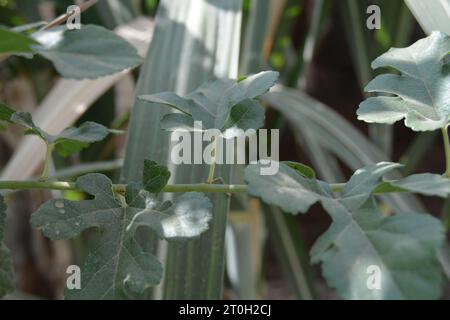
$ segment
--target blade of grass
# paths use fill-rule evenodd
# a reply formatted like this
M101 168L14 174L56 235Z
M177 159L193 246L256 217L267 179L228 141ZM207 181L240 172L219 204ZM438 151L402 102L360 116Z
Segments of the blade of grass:
M250 6L250 11L244 37L242 52L242 56L240 64L240 73L243 75L260 71L260 69L266 62L263 55L264 45L266 41L270 18L270 12L272 1L270 0L252 0Z
M306 88L306 81L308 74L310 65L312 61L313 56L316 43L320 34L322 18L326 7L325 4L325 0L315 0L313 8L312 20L306 37L304 46L302 52L302 67L299 74L297 85L302 88Z
M315 290L313 285L312 272L309 261L309 255L306 249L297 225L296 219L292 215L288 215L282 212L279 208L263 204L263 209L267 222L266 224L269 230L270 237L273 242L274 248L282 267L284 273L288 278L288 284L295 296L300 299L307 300L315 299Z
M404 0L413 14L423 29L427 34L431 33L434 30L439 30L448 34L450 34L450 1L448 0L420 1L422 0Z
M241 0L228 1L208 0L195 1L177 0L164 0L160 2L156 18L155 35L147 56L137 87L137 94L149 94L162 91L174 91L179 94L185 94L212 77L237 77L238 58L241 15ZM213 203L213 218L209 230L197 239L184 243L170 244L168 248L164 284L164 293L159 289L158 293L169 299L220 299L222 295L224 260L224 239L229 206L229 198L222 194L210 195ZM167 165L172 173L172 183L204 182L209 168L203 165L183 165L175 166L170 160L170 134L160 129L160 118L168 112L167 108L155 104L150 106L136 100L132 113L123 173L125 181L135 181L140 178L144 159L148 158ZM217 166L216 171L225 181L229 180L229 168ZM158 248L158 240L146 238L148 249L154 251Z
M264 224L264 218L260 208L259 201L255 199L250 199L245 210L237 211L232 210L230 213L230 225L227 236L227 265L228 277L233 294L232 299L256 299L261 298L261 291L262 271L266 234Z

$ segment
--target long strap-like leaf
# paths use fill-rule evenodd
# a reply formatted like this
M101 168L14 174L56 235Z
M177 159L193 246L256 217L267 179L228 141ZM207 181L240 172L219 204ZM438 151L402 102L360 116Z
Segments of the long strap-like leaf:
M222 1L218 0L162 0L158 10L154 36L138 84L137 95L154 93L162 91L173 91L182 95L194 89L206 80L215 77L237 77L241 15L241 0ZM224 255L224 241L229 202L226 195L215 195L211 197L214 208L210 230L198 239L185 244L169 245L165 277L166 298L197 298L220 299L222 294ZM171 171L174 183L200 182L206 180L207 168L202 165L183 165L175 166L170 160L170 134L160 129L160 119L169 110L156 104L150 105L136 101L133 110L123 173L126 181L138 180L142 171L143 159L148 158L167 165ZM219 168L222 177L227 180L229 175L225 168ZM157 240L147 240L154 251L157 246Z

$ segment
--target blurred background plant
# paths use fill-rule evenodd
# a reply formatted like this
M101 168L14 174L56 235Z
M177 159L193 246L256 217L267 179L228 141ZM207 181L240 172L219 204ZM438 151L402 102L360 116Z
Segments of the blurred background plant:
M71 180L87 172L104 172L117 181L135 176L140 171L134 164L147 154L161 162L167 161L167 136L159 132L160 111L144 112L135 101L135 92L177 90L186 93L217 72L234 77L269 69L278 70L282 76L279 85L263 98L266 109L266 127L281 129L280 160L296 160L314 167L321 179L331 182L346 181L354 170L371 163L391 160L404 164L397 176L419 172L444 172L443 148L435 132L415 133L402 126L368 125L355 119L357 106L364 98L363 88L375 75L369 65L373 59L390 48L407 46L436 28L450 35L450 1L390 0L235 0L226 3L213 0L165 1L170 10L158 10L159 0L100 0L94 7L82 14L82 22L102 25L117 32L135 45L143 56L150 40L154 44L142 69L97 80L61 80L49 62L38 57L32 60L16 56L0 62L0 100L17 109L34 113L39 123L51 130L55 124L65 126L91 120L115 129L128 129L131 143L126 147L123 137L112 136L69 158L53 157L51 177ZM218 196L213 199L217 210L212 230L196 242L166 247L142 234L149 247L167 260L165 282L147 295L151 298L173 298L290 299L338 298L335 292L327 287L318 268L309 264L309 248L331 223L328 217L317 205L309 215L294 216L283 214L279 209L242 196L232 197L230 208L225 197ZM67 264L82 262L89 245L96 242L96 233L89 232L72 241L49 241L29 227L29 215L47 199L59 194L41 191L27 191L10 195L8 216L7 245L12 249L17 277L17 292L10 297L61 298ZM26 179L38 172L37 160L43 152L28 136L25 140L18 132L0 132L0 178ZM67 0L50 1L0 0L0 24L9 27L40 21L50 21L75 2ZM402 210L417 211L422 208L443 220L447 230L450 226L450 203L439 199L398 195L383 198L385 215ZM198 43L187 32L207 32L196 27L196 20L218 29L221 35ZM377 4L381 10L381 29L367 30L367 6ZM449 298L450 255L446 245L440 253L441 266L447 277L443 298ZM216 49L216 59L228 60L221 67L211 66L211 72L195 72L211 59L203 47ZM183 182L203 175L203 169L177 168L175 182ZM241 168L224 168L222 175L237 182L242 179ZM153 27L156 13L171 21L170 28ZM83 195L72 191L63 193L68 200L83 199ZM215 9L194 10L201 1ZM178 266L184 262L191 261L182 271ZM130 111L134 104L135 113L130 123ZM194 264L200 260L208 262L199 267ZM138 124L147 119L145 129ZM138 150L145 143L147 150ZM225 280L221 278L225 266Z

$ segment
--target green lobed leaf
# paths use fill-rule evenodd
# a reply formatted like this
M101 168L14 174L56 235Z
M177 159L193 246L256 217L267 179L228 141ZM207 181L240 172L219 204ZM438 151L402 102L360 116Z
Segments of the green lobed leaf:
M361 205L370 197L372 193L380 183L383 176L394 169L401 167L401 164L389 162L382 162L375 164L366 166L355 171L355 172L346 184L341 193L341 197L343 198L347 205L355 206L357 207Z
M283 163L279 163L279 170L277 174L273 175L264 176L260 174L261 165L257 164L251 164L245 169L244 178L248 184L248 188L247 192L251 195L261 198L264 202L275 205L281 208L286 212L297 214L298 212L305 213L312 205L328 195L330 191L323 185L314 179L309 179L301 174L295 169L291 168L288 164Z
M418 41L409 47L405 48L393 48L373 61L372 68L388 67L396 69L401 74L384 74L377 77L370 82L364 90L371 92L376 92L395 96L384 96L370 97L361 103L357 112L358 119L370 122L391 124L405 118L405 125L415 131L430 131L445 127L448 123L450 114L450 73L443 68L442 57L450 50L450 36L435 30L431 35Z
M223 129L225 130L235 128L241 129L245 131L249 129L257 129L263 127L264 123L265 116L264 111L256 100L250 99L246 99L237 104L232 108L228 119L224 125Z
M211 204L203 194L187 194L173 203L167 202L160 204L150 192L142 189L142 184L130 183L127 188L126 203L121 202L113 192L111 181L106 176L99 174L89 174L77 179L77 188L93 196L94 200L72 201L58 199L49 201L33 214L31 220L33 227L41 230L49 239L67 239L78 235L83 231L93 227L98 228L101 233L98 245L89 254L82 269L80 290L66 290L66 298L73 299L125 299L131 296L140 296L148 287L158 284L162 276L162 267L156 257L143 251L134 238L135 229L140 226L150 227L162 237L169 240L196 236L205 230L211 217Z
M279 76L279 73L274 71L264 71L259 73L248 76L243 80L236 83L225 91L221 98L219 110L219 115L216 121L216 128L220 128L219 124L226 123L232 108L245 100L255 98L267 92L276 82Z
M1 297L13 291L15 287L14 280L14 272L13 268L12 259L9 250L2 243L4 236L4 228L6 216L6 206L2 195L0 195L0 297Z
M144 189L152 193L157 193L161 192L166 185L170 177L170 172L166 166L159 165L154 161L146 159L144 162L143 179L143 183Z
M52 139L50 135L45 132L37 126L35 124L32 119L32 117L30 113L26 112L22 112L16 111L11 116L9 120L10 122L15 124L20 125L26 128L25 134L30 135L36 135L38 136L46 142L48 142Z
M201 121L204 129L210 129L215 128L223 131L232 128L237 128L245 130L250 129L258 129L263 125L264 117L264 113L259 103L254 98L265 93L272 87L278 78L278 72L266 71L248 77L239 82L234 81L227 79L217 79L206 82L194 91L183 98L171 92L165 92L149 95L142 95L138 97L142 101L165 104L180 111L185 114L180 116L166 115L162 120L162 127L167 130L175 130L181 128L189 128L194 121Z
M191 110L194 106L193 101L183 98L172 92L162 92L149 95L142 95L138 97L141 100L153 103L158 103L167 105L180 111L186 114L190 114Z
M81 125L82 126L76 127L67 128L59 134L55 136L52 136L51 141L55 146L60 155L64 156L68 156L73 153L78 152L82 149L87 147L91 143L101 141L106 138L109 133L108 129L102 125L94 122L86 122Z
M136 49L125 40L114 33L102 27L94 25L86 25L78 30L69 30L63 26L37 32L32 35L39 44L33 46L33 51L52 61L56 69L63 77L79 79L90 78L96 78L116 73L129 68L133 68L142 63L142 59L138 54ZM100 41L92 41L96 39Z
M400 165L394 163L384 162L358 169L344 187L339 198L334 197L324 182L306 178L302 173L293 169L286 164L280 163L279 172L272 176L261 176L259 172L260 165L251 165L246 168L245 173L249 193L260 198L267 203L277 205L285 211L293 213L306 211L314 203L319 201L331 217L333 221L330 227L316 242L311 251L312 262L321 262L323 274L331 287L336 288L341 297L348 299L434 299L439 297L441 290L441 275L437 252L444 240L444 232L440 221L426 214L412 213L395 216L385 217L378 208L372 193L382 182L382 176ZM381 280L379 289L369 288L368 283L374 266L380 271Z
M409 213L385 218L377 207L373 198L369 198L362 206L349 208L343 202L330 199L323 200L322 204L324 208L331 216L333 220L332 225L317 241L311 250L312 262L321 262L322 272L326 279L329 286L336 288L341 297L348 299L436 299L440 296L442 280L440 266L437 256L437 251L443 243L444 237L443 228L440 221L429 215L416 213ZM381 283L378 289L369 287L371 273L374 267L378 269Z
M61 156L68 156L73 153L78 152L82 149L87 147L91 143L100 141L106 138L110 131L102 125L94 122L86 122L78 127L72 127L64 129L59 135L51 135L47 133L34 123L31 114L27 112L18 112L0 103L0 120L3 120L20 125L26 128L25 134L32 135L36 135L42 139L45 143L54 145Z
M412 175L400 180L391 182L389 183L394 186L405 190L430 196L438 196L443 198L447 198L450 194L450 179L437 174L424 173L422 174L416 174Z
M37 44L37 42L29 37L23 34L13 31L7 29L3 27L0 27L0 54L27 54L32 53L32 46Z
M189 115L181 113L170 113L166 115L161 119L161 128L168 131L184 130L189 131L194 131L201 130L201 128L197 129L195 127L194 123L194 119Z

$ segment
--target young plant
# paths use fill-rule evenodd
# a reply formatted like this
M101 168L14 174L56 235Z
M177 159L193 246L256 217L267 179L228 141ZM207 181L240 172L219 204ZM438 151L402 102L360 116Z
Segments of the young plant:
M265 71L242 79L238 82L228 79L218 79L207 82L183 98L171 92L164 92L151 95L142 95L137 98L146 102L164 104L181 112L179 113L170 113L161 118L161 128L168 131L175 131L181 129L189 131L202 131L210 129L216 129L226 138L233 138L238 135L237 130L259 129L263 126L264 118L264 112L259 103L255 98L267 92L277 81L279 74L273 71ZM213 145L212 152L213 160L207 182L212 183L214 179L216 141L212 141Z
M185 193L173 203L169 201L161 203L158 199L158 194L166 184L170 175L165 167L160 166L150 161L146 161L142 182L129 184L122 189L115 188L106 176L99 174L90 174L78 178L76 188L91 195L95 199L76 202L58 199L49 201L33 214L31 224L51 239L67 239L77 236L84 230L94 227L100 229L101 235L98 245L87 256L81 275L82 287L78 290L66 290L66 299L115 299L140 298L148 288L159 283L163 272L161 264L155 256L142 250L133 235L138 227L150 227L161 239L172 240L180 240L197 236L207 229L211 214L211 204L206 196L195 192Z
M415 131L431 131L440 129L443 135L446 159L446 175L450 177L450 147L447 130L450 118L450 70L444 61L450 49L450 36L435 30L431 35L418 41L409 47L405 48L393 48L373 61L372 68L392 68L401 74L395 74L391 73L379 75L369 83L365 89L368 92L378 92L384 95L369 98L362 103L357 111L358 119L371 123L383 123L392 124L403 119L406 126Z
M40 179L46 181L48 178L49 165L53 150L56 149L61 156L66 157L74 153L78 152L82 149L88 147L90 143L97 142L103 140L111 131L102 125L94 122L86 122L77 128L73 127L64 129L60 134L54 135L49 134L43 130L34 123L30 113L16 111L5 105L0 103L0 120L6 121L12 123L22 126L26 128L25 134L30 135L34 135L40 138L46 145L46 154L44 164L44 168Z
M396 96L372 97L362 103L358 111L359 118L369 122L392 123L405 117L405 124L416 131L442 129L447 159L447 175L426 173L413 175L399 180L384 180L383 176L399 167L397 163L383 162L367 166L356 171L347 183L334 184L318 180L312 168L293 162L279 163L279 172L271 176L260 175L261 164L250 164L245 170L246 185L214 184L214 162L207 183L168 185L170 174L167 168L149 160L144 161L141 178L126 185L115 184L103 174L93 173L81 177L74 183L62 181L0 181L0 189L59 189L85 192L94 198L80 201L53 199L45 203L32 215L31 224L52 239L71 239L90 227L100 230L99 242L89 253L82 268L81 289L66 290L66 298L85 299L125 299L142 298L148 288L159 283L163 272L161 264L155 256L143 250L134 235L138 228L147 227L162 239L178 241L197 237L206 231L212 217L212 203L202 192L236 193L246 192L291 214L306 213L314 203L319 203L332 219L332 225L316 242L311 251L311 261L321 263L323 274L330 286L337 289L340 296L350 299L431 299L440 297L442 278L437 253L445 238L442 223L430 215L412 212L391 216L384 215L377 203L376 195L407 192L448 198L450 191L450 151L447 132L450 111L448 56L450 45L449 36L437 32L406 49L393 49L373 62L374 67L394 67L401 75L380 75L369 84L367 90L392 94ZM240 81L221 79L208 82L183 98L168 92L139 97L145 101L169 105L181 112L167 115L162 119L162 128L169 131L179 129L196 130L217 129L225 137L233 137L235 129L257 129L263 126L264 113L255 98L264 93L275 83L279 74L269 71L250 76ZM40 54L52 60L61 74L77 77L101 76L116 69L116 56L103 66L82 43L84 32L54 30L52 34L40 33L29 39L2 29L0 33L12 38L15 45L10 47L0 43L2 53ZM47 159L54 148L65 155L77 151L88 143L102 139L110 132L105 127L92 123L65 130L58 135L50 135L35 125L29 114L19 112L0 104L0 119L27 127L26 133L39 136L47 144ZM0 296L13 289L11 260L8 251L2 248L0 252ZM0 195L0 241L3 237L5 210L4 199ZM163 191L184 193L173 201L161 201ZM47 45L42 38L53 35L71 40ZM90 63L87 71L76 65L86 58ZM125 59L119 70L134 64L134 59ZM81 28L87 32L99 32L94 28ZM201 127L196 126L195 121L201 121ZM43 180L49 173L44 169Z

